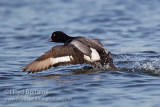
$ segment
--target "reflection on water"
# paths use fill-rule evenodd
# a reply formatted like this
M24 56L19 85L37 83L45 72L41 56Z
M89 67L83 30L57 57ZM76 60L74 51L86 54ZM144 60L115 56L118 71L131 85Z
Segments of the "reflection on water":
M149 69L141 68L127 68L117 67L117 68L113 70L99 69L94 68L92 69L93 68L82 70L84 69L75 69L70 71L70 73L66 74L48 74L32 76L34 78L38 78L40 81L53 79L54 80L58 81L59 82L72 81L76 80L80 80L83 78L75 78L72 76L79 75L96 75L96 79L98 76L99 78L99 76L95 74L101 73L105 73L108 72L113 74L123 72L132 73L144 74L145 75L160 76L159 72L160 70L159 68L153 70Z
M1 94L0 107L17 107L21 106L26 107L31 106L35 107L66 106L82 106L84 105L99 106L160 106L159 100L160 98L160 87L159 83L160 67L160 36L159 38L160 30L160 15L159 0L145 1L147 0L102 0L98 1L88 0L83 1L79 0L61 0L57 1L53 0L36 0L32 1L24 0L0 0L0 46L0 90ZM21 68L56 45L61 45L58 43L51 43L45 42L49 39L52 32L57 30L60 30L72 36L82 36L97 39L101 41L105 48L112 52L114 63L117 68L113 70L95 69L85 68L86 65L74 65L58 67L34 74L27 74L27 72L21 72ZM13 95L5 93L6 90L25 90L23 89L34 90L48 90L54 92L49 94L29 95L25 94L21 95ZM58 103L54 101L25 101L33 97L44 98L72 98L72 101L62 101ZM7 98L27 99L24 101L7 101Z

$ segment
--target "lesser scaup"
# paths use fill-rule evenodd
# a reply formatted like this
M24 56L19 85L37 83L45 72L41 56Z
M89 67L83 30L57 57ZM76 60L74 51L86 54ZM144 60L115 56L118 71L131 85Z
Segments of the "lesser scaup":
M64 45L61 45L53 47L52 49L48 51L44 54L23 68L23 71L29 70L28 74L29 73L33 73L41 71L48 69L52 67L56 67L61 65L78 64L82 64L86 63L87 64L96 65L98 64L102 66L107 65L111 68L115 68L112 58L110 56L110 52L105 49L101 43L101 42L95 39L91 39L83 37L71 37L64 33L60 31L56 31L52 33L51 37L50 42L57 42L64 43Z

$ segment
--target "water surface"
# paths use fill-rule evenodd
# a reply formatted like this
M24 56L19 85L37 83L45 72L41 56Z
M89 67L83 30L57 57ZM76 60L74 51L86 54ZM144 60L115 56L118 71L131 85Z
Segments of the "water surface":
M70 107L81 106L85 105L94 107L101 106L111 106L115 107L120 106L134 107L136 106L151 107L156 107L160 106L160 48L160 0L154 0L150 1L144 0L96 0L84 0L86 1L78 0L36 0L32 1L26 0L1 0L0 3L0 69L0 106L5 107L29 107L27 106L36 107L51 107L56 106L65 107L63 106ZM35 59L54 46L59 44L47 42L52 32L58 30L60 30L72 36L82 36L90 38L94 38L100 40L106 49L110 50L114 55L113 57L114 63L117 68L116 70L81 70L85 65L64 66L47 70L46 71L34 74L27 74L27 72L21 72L22 67Z

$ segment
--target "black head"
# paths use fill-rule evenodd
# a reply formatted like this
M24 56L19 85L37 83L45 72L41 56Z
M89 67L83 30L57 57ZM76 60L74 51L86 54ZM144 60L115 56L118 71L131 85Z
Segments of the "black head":
M50 40L50 42L59 42L64 43L69 39L71 38L68 36L68 35L61 31L56 31L52 33Z

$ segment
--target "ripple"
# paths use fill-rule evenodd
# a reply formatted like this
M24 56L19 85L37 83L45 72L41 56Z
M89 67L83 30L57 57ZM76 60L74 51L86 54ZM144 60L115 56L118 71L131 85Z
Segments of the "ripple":
M101 23L113 21L109 18L105 18L104 16L104 18L98 17L100 18L95 18L90 20L90 23Z
M157 54L157 52L153 51L142 51L142 53L146 53L153 54Z
M56 93L51 93L53 94L48 94L44 96L46 97L55 97L60 95Z
M82 88L75 88L74 91L81 92L86 92L86 89Z
M96 29L98 28L94 29L88 32L90 33L97 34L101 34L106 32L102 29Z
M0 77L0 80L7 80L12 78L6 77Z
M86 86L91 87L97 87L102 85L98 83L97 83L92 83Z

